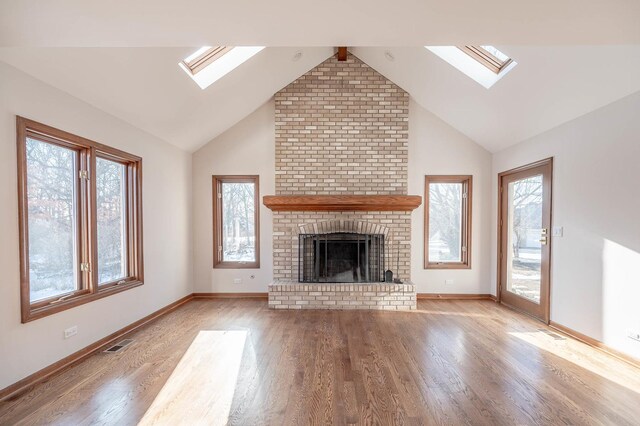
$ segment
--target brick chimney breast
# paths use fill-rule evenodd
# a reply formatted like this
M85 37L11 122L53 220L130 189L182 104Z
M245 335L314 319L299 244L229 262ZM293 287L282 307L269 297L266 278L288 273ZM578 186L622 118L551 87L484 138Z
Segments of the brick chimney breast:
M408 195L408 136L409 94L353 55L349 54L346 61L338 61L335 54L275 94L276 168L276 195ZM298 235L301 227L338 220L361 221L389 229L386 251L390 254L386 267L394 271L394 275L406 281L410 281L410 260L411 212L361 212L273 212L274 230L274 280L298 282Z

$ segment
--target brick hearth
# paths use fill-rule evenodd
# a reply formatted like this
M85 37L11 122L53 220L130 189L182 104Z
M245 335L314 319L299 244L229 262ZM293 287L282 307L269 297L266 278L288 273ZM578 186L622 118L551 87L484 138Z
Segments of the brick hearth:
M269 285L269 307L276 309L361 309L384 310L416 310L416 290L414 284L368 283L331 283L305 284L294 282L280 281Z

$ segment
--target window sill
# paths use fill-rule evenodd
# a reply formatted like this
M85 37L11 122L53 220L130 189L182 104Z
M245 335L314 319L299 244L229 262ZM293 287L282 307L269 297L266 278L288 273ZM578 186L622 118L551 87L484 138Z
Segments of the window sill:
M98 289L95 293L83 294L55 303L51 303L41 307L35 308L29 308L28 312L22 312L22 323L26 323L32 321L78 306L118 293L125 291L129 289L143 285L143 281L137 280L131 280L124 284L112 285L106 288Z
M260 261L256 262L221 262L214 264L213 268L216 269L260 269Z
M423 269L430 270L432 269L437 270L456 270L454 269L464 270L471 269L471 265L466 263L426 263Z

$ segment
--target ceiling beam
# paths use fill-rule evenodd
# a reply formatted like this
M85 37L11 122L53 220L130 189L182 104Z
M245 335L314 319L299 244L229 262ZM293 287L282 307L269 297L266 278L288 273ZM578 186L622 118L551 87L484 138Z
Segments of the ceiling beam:
M346 61L347 59L347 47L338 47L338 51L337 55L338 61Z

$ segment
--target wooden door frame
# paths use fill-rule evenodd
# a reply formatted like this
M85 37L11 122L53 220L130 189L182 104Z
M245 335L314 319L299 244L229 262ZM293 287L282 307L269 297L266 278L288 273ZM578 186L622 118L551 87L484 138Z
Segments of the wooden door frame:
M531 163L501 172L498 175L497 189L498 193L497 209L497 269L496 292L496 303L503 303L501 291L502 285L502 256L500 251L502 243L502 227L501 222L503 218L502 212L503 194L501 190L503 177L516 173L525 171L547 165L550 167L549 180L549 224L548 239L549 253L547 277L548 289L547 303L543 307L543 318L533 317L549 325L550 321L551 287L552 289L551 272L552 244L551 231L553 223L553 156L548 158ZM522 312L530 316L530 314L510 305L506 305L511 308Z

